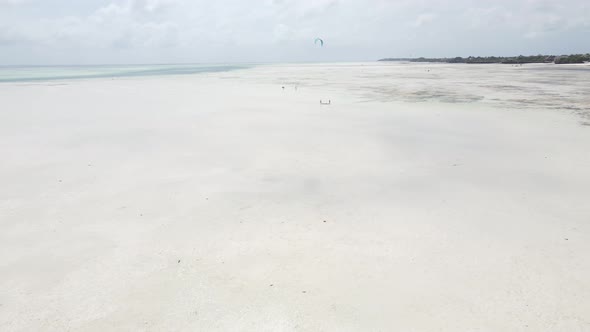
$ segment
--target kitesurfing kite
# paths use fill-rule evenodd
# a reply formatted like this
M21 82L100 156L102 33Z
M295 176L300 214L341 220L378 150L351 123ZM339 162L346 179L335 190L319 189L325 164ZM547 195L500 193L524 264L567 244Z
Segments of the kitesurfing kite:
M325 46L324 45L324 41L320 38L316 38L314 43L317 45L319 41L321 47Z

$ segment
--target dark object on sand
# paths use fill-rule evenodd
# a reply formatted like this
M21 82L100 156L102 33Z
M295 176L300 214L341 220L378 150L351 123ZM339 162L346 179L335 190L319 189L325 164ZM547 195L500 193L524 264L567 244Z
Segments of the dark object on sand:
M323 105L331 105L331 101L330 99L327 103L322 101L323 100L320 100L320 104Z

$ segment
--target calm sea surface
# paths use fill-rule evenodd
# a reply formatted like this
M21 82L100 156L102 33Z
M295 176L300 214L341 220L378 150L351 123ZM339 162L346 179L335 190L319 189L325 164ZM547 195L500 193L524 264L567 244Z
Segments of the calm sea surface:
M108 65L84 66L0 66L0 82L15 82L42 81L66 79L83 79L94 78L129 77L169 75L182 75L213 72L220 72L238 69L248 68L250 66L242 65L211 65L184 64L180 65Z

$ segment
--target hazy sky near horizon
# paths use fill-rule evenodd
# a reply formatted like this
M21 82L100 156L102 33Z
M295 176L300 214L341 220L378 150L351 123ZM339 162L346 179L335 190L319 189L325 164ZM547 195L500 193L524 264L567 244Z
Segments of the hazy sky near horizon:
M33 64L169 63L180 62L273 62L318 61L370 61L385 57L496 55L590 53L590 0L549 1L545 0L457 0L453 1L431 0L189 0L0 0L0 65ZM316 37L322 37L326 42L324 49L313 44Z

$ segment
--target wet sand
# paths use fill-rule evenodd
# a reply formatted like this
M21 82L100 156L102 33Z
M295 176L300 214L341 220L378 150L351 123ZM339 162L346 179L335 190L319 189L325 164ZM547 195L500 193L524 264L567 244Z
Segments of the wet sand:
M0 331L122 330L169 331L582 331L590 329L590 124L590 70L583 66L412 65L371 63L363 64L281 65L198 75L0 84Z

